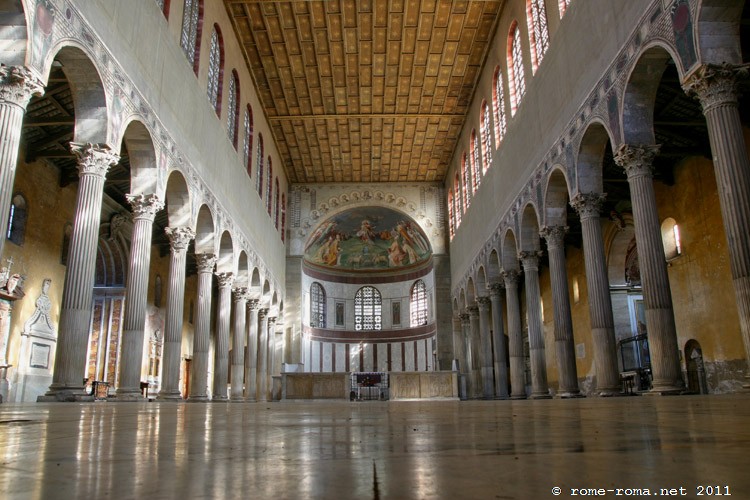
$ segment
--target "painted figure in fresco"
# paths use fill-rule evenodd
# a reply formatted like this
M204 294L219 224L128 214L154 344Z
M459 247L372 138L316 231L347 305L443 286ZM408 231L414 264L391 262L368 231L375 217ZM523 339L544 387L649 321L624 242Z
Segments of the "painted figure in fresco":
M333 240L333 237L329 237L318 249L314 255L311 260L317 263L322 263L326 262L329 249L331 244Z
M325 264L332 266L339 264L340 251L340 247L341 237L337 234L334 240L333 237L327 253L325 260Z
M360 230L356 233L359 238L367 245L372 245L375 234L369 221L365 219L361 222L361 226Z
M407 254L402 248L399 242L398 234L394 234L392 238L392 243L388 249L389 266L394 267L403 265L403 261Z

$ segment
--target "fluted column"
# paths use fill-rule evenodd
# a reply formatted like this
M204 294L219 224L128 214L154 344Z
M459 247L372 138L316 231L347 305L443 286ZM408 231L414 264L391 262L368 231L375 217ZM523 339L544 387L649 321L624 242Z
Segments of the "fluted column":
M493 334L494 342L494 352L495 390L496 398L505 399L509 398L508 387L507 356L503 323L502 312L501 296L504 286L499 283L494 283L489 286L492 315Z
M247 351L245 355L245 388L244 395L245 401L252 402L256 401L257 397L258 341L258 318L259 300L250 298L247 302L247 311L248 315L247 326Z
M164 230L170 241L170 261L165 326L161 383L161 389L157 399L170 400L180 400L181 396L179 388L180 366L180 359L182 339L186 264L186 254L190 242L196 235L190 227L169 227Z
M554 331L559 383L559 389L558 396L563 397L574 397L580 395L577 379L573 331L564 245L564 236L569 228L565 226L549 226L543 228L540 233L546 240L548 250L554 313Z
M230 272L221 272L216 274L219 285L219 300L217 312L214 353L215 357L214 368L213 391L213 401L224 401L228 400L227 393L230 325L231 311L231 287L234 281L234 274Z
M523 341L518 290L518 282L520 278L520 273L515 270L502 271L506 294L506 303L508 319L510 369L511 399L526 399L525 384L525 363L523 349Z
M9 210L12 200L14 181L17 165L19 148L24 114L32 95L41 95L44 91L43 83L29 69L22 67L0 65L0 227L4 230L8 227ZM2 255L5 239L4 234L0 241L0 255Z
M460 326L460 334L461 352L462 358L459 359L460 368L465 380L466 386L466 393L465 395L467 399L471 397L473 392L472 367L472 352L470 340L471 334L470 315L466 312L459 314Z
M147 195L127 195L127 200L133 209L134 223L130 251L126 288L126 296L121 349L119 386L116 393L118 401L137 401L143 398L140 387L143 358L143 350L151 252L152 227L156 213L164 207L162 200L155 194Z
M620 393L619 374L616 353L616 346L613 314L600 219L600 211L606 195L598 193L582 193L577 195L570 201L570 205L578 212L581 221L591 329L594 348L594 358L596 373L597 394L603 396L612 396Z
M276 336L275 327L277 318L276 316L267 318L268 329L267 336L267 358L266 381L266 396L268 401L272 401L272 393L273 379L276 357Z
M700 100L707 123L725 233L727 238L731 272L740 321L741 332L745 350L746 362L750 364L750 167L738 105L738 80L747 78L750 66L704 65L689 78L684 87L687 93L695 96ZM750 368L746 372L746 379L750 379Z
M257 398L259 402L267 402L267 381L268 359L268 309L264 308L259 311L258 319L259 323L258 361L258 375L257 379L258 387Z
M471 305L466 308L469 315L469 336L471 359L472 397L479 398L482 394L482 386L481 369L482 363L481 359L482 355L482 351L479 326L479 310L477 305Z
M528 325L530 357L532 384L531 398L546 398L550 397L548 388L545 351L541 313L541 308L538 266L538 260L540 252L532 251L523 251L518 254L524 269Z
M67 272L65 276L53 381L47 394L51 399L63 399L78 398L82 393L86 362L86 356L92 306L95 275L98 236L100 223L103 190L106 174L110 167L119 161L119 156L111 152L107 145L80 144L71 143L71 149L77 158L80 178L78 190L74 222L70 242Z
M622 144L614 156L615 163L625 170L630 188L637 248L642 284L647 331L653 379L652 393L667 393L681 391L684 387L681 371L671 292L653 183L653 160L659 150L659 146L651 145L630 145Z
M459 373L462 371L464 362L462 359L464 349L462 339L462 328L460 319L456 314L452 318L452 353L453 353L452 357L455 362L458 363L458 369ZM451 368L455 369L455 365Z
M246 347L245 345L247 336L246 325L247 307L248 291L246 287L237 287L233 289L233 317L234 317L232 338L231 377L231 390L230 399L233 401L243 401L244 367L244 362Z
M213 253L195 254L198 273L197 307L194 334L193 351L193 358L191 374L189 401L198 402L207 401L209 352L213 270L217 260Z
M495 394L494 389L492 343L490 329L490 298L482 296L476 298L479 316L479 329L481 346L480 367L482 380L483 396L486 399L493 399Z

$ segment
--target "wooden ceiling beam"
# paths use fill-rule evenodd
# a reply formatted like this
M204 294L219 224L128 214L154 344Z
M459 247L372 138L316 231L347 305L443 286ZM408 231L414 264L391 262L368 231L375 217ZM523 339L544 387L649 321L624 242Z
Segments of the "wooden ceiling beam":
M376 119L380 118L384 119L403 118L464 118L464 114L458 113L362 113L353 113L349 114L329 114L295 115L274 116L267 118L271 121L315 120L319 119L324 120L363 119Z

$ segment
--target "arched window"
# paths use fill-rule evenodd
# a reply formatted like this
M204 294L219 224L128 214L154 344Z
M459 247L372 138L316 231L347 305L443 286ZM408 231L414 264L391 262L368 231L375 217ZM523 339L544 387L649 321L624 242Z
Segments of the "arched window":
M169 14L170 0L156 0L156 4L158 5L164 16L164 17L168 19Z
M217 116L221 116L221 103L223 80L223 69L224 63L223 42L219 26L214 24L214 29L212 33L210 47L207 92L209 100L215 110Z
M249 104L247 104L244 120L244 147L243 145L244 160L248 176L252 176L252 153L253 131L253 119L252 110Z
M184 5L183 18L181 34L181 46L188 60L193 67L195 74L197 75L199 66L200 44L202 32L203 0L185 0Z
M449 236L451 240L454 236L455 232L455 224L453 203L454 203L453 195L453 191L451 188L448 193L448 200L447 198L449 221Z
M263 168L263 136L259 132L259 138L257 151L256 155L257 159L257 165L256 189L262 200L263 194L262 190L263 186L263 177L264 173Z
M482 174L485 174L492 163L490 129L491 131L490 109L488 104L485 100L482 107L482 121L480 129L482 149L482 156L484 161L482 165Z
M560 16L561 19L570 3L570 0L560 0L558 1Z
M527 17L531 49L532 67L532 71L535 72L542 60L549 46L549 36L548 32L546 10L544 0L527 0Z
M273 198L272 185L273 175L272 160L270 155L267 160L268 164L268 168L267 183L265 188L266 192L266 197L267 211L269 216L273 215L272 214Z
M228 109L227 122L227 128L229 137L235 149L237 149L238 143L239 104L240 91L239 80L236 70L232 70L232 74L229 84Z
M517 22L514 21L509 34L507 59L508 59L509 76L511 107L511 114L514 115L525 92L525 79L523 65L521 38L520 29Z
M507 125L504 104L504 98L503 75L499 66L495 72L493 90L493 102L495 131L495 142L496 148L498 148L506 132Z
M310 326L314 328L326 328L326 296L325 291L321 284L317 282L313 282L310 288Z
M472 191L472 195L475 194L481 182L481 177L480 173L481 169L481 161L478 141L477 138L476 130L473 128L470 139L470 149L472 157L471 166L472 170L471 171L472 182L471 187Z
M280 195L279 182L277 177L274 182L275 182L275 192L274 196L275 202L274 215L273 220L274 218L274 225L277 231L279 228L279 213Z
M666 218L661 226L661 230L666 261L670 261L678 257L682 254L682 246L680 236L679 228L674 218Z
M371 286L365 286L356 291L354 304L355 312L355 331L368 331L381 330L382 326L382 300L380 292L375 288Z
M456 229L461 226L462 216L461 189L459 177L457 172L454 179L454 189L455 195L454 202L455 204L454 209L455 225Z
M414 327L427 325L428 319L428 312L426 286L422 280L417 280L411 288L410 299L410 307L411 319L410 326Z
M461 169L462 175L463 201L463 206L462 208L464 212L467 210L470 204L471 182L468 162L466 152L463 152L462 157Z
M282 243L285 242L285 238L286 216L286 208L285 195L286 194L282 193L281 198L281 237Z
M8 223L6 233L6 238L17 245L21 246L24 242L27 217L27 204L25 198L20 194L16 194L12 199L11 206L10 206Z

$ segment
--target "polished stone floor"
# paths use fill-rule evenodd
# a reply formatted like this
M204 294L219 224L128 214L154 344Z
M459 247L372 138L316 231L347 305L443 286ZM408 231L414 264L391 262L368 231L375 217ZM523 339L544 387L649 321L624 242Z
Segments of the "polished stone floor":
M561 487L561 497L571 497L572 488L599 489L603 496L638 492L664 493L673 488L676 495L696 499L702 485L705 493L731 493L733 499L750 499L750 395L731 395L522 401L281 403L260 404L76 403L0 405L0 499L198 498L349 499L447 498L534 499L554 498L553 487Z

